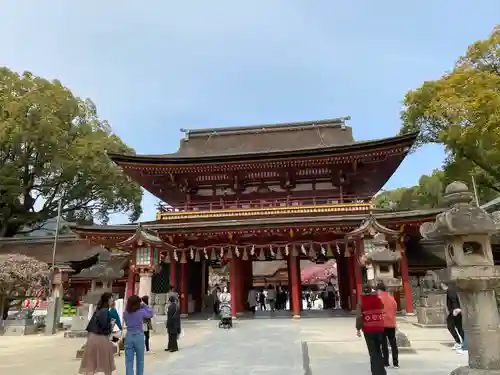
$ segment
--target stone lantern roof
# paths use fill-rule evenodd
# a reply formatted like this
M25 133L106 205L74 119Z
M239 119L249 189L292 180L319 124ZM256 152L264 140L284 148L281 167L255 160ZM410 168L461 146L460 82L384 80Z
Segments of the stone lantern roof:
M98 262L94 265L81 271L78 275L81 278L99 281L111 281L123 277L123 267L127 261L128 253L123 252L117 253L112 253L106 250L102 250L98 255ZM118 259L118 267L115 267ZM115 266L111 265L115 262Z
M388 243L386 239L385 240L385 235L381 233L376 233L372 241L374 248L373 250L365 255L365 262L369 264L393 264L398 263L401 259L401 253L393 251L388 248Z
M485 210L472 203L473 199L473 195L469 190L466 184L462 182L454 182L446 187L444 196L445 201L450 208L446 211L438 215L434 223L424 223L420 228L421 235L427 239L442 239L446 237L461 235L478 235L491 234L495 233L498 229L492 215L488 214Z

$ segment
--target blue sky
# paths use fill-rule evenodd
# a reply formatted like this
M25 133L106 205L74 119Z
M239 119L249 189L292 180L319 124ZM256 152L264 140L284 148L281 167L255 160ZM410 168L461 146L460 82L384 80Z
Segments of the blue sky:
M96 103L101 117L110 121L115 132L140 153L166 153L176 151L181 137L180 128L224 126L312 120L349 116L357 140L394 136L400 128L399 113L404 92L420 85L423 81L436 78L449 69L470 43L486 37L498 21L500 2L496 0L482 0L480 6L465 0L380 1L366 0L337 1L333 0L173 1L121 1L3 0L0 6L0 33L3 37L0 52L0 64L17 71L29 70L40 76L59 79L79 96L89 97ZM439 147L425 147L407 158L385 188L415 185L420 176L441 165L444 153ZM156 198L145 194L143 220L154 219ZM116 215L112 222L123 222L124 216Z

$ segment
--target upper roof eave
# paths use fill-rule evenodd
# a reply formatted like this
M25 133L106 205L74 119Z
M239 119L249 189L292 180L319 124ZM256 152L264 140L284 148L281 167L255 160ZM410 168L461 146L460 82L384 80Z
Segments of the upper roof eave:
M117 247L121 248L138 246L142 246L143 244L162 247L167 248L171 248L172 246L166 243L159 237L157 233L152 233L148 230L143 227L142 224L139 224L136 229L135 233L130 237L121 242L117 243Z
M324 156L337 153L359 151L364 149L375 148L382 146L409 143L413 145L418 136L419 132L415 132L393 137L366 141L361 141L346 145L322 147L289 151L251 152L246 152L242 154L234 154L210 156L181 156L176 153L160 155L131 155L112 153L107 154L116 164L164 164L168 165L183 164L220 162L220 160L237 162L240 161L248 161L263 158L270 159L284 157L317 156Z
M266 217L262 218L256 218L236 220L222 220L218 217L216 222L212 221L189 221L181 223L155 222L143 223L143 225L149 229L156 230L198 229L203 229L213 227L234 227L251 225L256 226L270 225L293 224L297 222L297 217L281 217L273 218ZM391 219L402 220L406 219L410 220L429 217L435 218L435 215L443 211L440 209L422 210L389 212L373 213L374 217L378 220L386 220ZM357 215L351 215L321 216L301 217L301 223L314 223L343 222L341 221L352 222L361 221L366 219L366 214L361 214ZM91 226L74 226L75 233L95 232L120 232L131 233L134 229L130 225L98 226L95 225Z

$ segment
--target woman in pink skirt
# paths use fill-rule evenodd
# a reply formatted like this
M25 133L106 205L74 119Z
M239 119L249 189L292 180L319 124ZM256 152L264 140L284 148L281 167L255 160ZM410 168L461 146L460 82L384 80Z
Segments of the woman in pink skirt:
M104 293L101 297L91 318L87 327L88 336L81 362L79 373L86 375L93 375L97 373L102 373L109 375L116 369L114 361L114 349L113 345L109 339L111 332L111 319L109 315L109 309L112 302L112 297L111 293Z

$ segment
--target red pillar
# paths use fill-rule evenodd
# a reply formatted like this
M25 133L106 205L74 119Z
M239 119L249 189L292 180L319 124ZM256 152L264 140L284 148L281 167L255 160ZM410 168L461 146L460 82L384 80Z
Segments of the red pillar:
M410 283L409 278L408 263L406 255L406 247L404 242L404 238L401 238L400 241L401 257L400 268L402 280L404 294L405 300L405 307L406 313L413 313L414 311L413 306L413 302Z
M188 314L188 304L189 300L188 285L188 263L181 263L180 266L180 286L179 290L180 294L180 304L181 314Z
M129 297L135 294L135 269L134 264L135 266L136 249L133 249L129 257L129 262L127 280L126 289L126 293L125 298Z
M395 291L393 295L397 305L397 310L398 312L401 311L401 296L399 291Z
M135 287L135 273L134 268L132 264L130 264L128 270L127 280L126 287L126 294L125 298L127 298L133 295L134 295Z
M229 268L230 276L230 282L229 289L231 297L231 308L232 316L235 317L237 316L238 308L237 298L238 294L238 279L237 281L238 276L237 274L238 262L237 258L233 256L230 260Z
M292 316L295 318L300 318L301 305L300 276L300 264L299 257L295 255L290 255L289 258L288 265L290 278L291 292L290 290L291 300L291 306Z
M175 259L171 259L170 268L169 281L169 285L174 287L178 293L177 279L177 263Z

